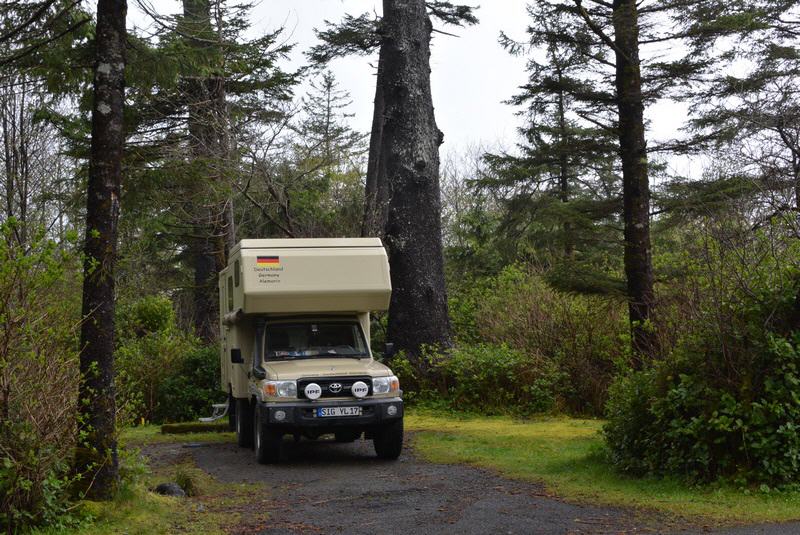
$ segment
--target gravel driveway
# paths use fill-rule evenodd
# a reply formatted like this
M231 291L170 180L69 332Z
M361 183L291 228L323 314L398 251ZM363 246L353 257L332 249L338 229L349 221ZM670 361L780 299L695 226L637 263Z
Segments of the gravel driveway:
M288 457L279 465L263 466L256 463L250 450L239 448L235 443L211 444L182 450L193 457L198 467L224 482L260 482L272 489L266 499L254 499L254 507L267 507L270 514L268 526L255 529L244 526L234 532L242 535L317 534L379 535L384 534L529 534L533 535L667 533L698 533L784 535L800 533L800 525L755 526L718 531L702 526L692 526L670 518L634 510L567 503L547 494L541 486L509 480L487 471L466 466L437 465L424 462L407 449L399 461L389 462L375 459L371 442L359 441L352 444L304 441L298 444L287 442Z

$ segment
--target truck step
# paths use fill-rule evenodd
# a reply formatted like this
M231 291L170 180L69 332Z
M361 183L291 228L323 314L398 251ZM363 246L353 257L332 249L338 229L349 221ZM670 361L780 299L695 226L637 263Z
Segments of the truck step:
M213 411L211 417L202 417L198 420L203 423L208 423L216 421L226 416L228 411L229 403L223 403L221 404L212 404Z

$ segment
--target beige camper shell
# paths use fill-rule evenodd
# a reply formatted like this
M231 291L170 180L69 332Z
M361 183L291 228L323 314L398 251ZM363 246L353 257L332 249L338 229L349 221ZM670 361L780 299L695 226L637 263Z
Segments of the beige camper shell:
M334 434L338 441L352 441L363 435L374 440L378 456L397 459L401 450L403 405L398 381L389 368L374 359L370 345L370 312L388 309L391 290L387 255L379 239L290 239L286 240L244 240L231 251L229 265L221 272L219 282L221 352L221 387L229 396L229 415L241 446L253 446L260 462L278 461L284 434L315 439L324 434Z

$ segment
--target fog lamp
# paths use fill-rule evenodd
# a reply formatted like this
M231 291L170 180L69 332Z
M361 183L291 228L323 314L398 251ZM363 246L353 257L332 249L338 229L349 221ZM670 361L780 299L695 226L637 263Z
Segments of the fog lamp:
M286 413L282 410L278 410L274 412L274 419L277 421L281 421L285 420L286 416Z
M367 384L362 381L356 381L352 386L351 391L354 396L358 398L363 398L367 396L369 392L369 388Z
M387 407L387 413L389 416L393 416L397 415L398 411L397 407L395 405L391 405Z

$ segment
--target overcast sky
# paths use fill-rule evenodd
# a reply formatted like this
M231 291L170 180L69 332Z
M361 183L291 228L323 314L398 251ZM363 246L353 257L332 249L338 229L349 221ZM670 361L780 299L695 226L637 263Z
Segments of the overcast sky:
M509 147L516 141L521 119L515 116L515 109L502 102L518 92L518 87L526 81L525 59L511 56L498 45L498 36L502 30L514 38L523 39L528 21L526 7L529 0L461 0L479 6L480 25L474 27L445 29L459 37L435 35L432 56L432 83L437 122L445 135L444 154L455 154L477 145L493 148L500 146ZM345 13L356 15L366 12L381 13L382 0L261 0L252 12L253 32L259 34L286 27L286 41L297 44L294 53L284 66L288 70L306 64L303 52L316 43L314 28L322 28L325 20L339 21ZM374 58L356 57L334 61L331 67L341 87L352 95L353 128L367 133L370 129L375 86ZM685 116L683 107L666 103L647 110L652 128L648 135L651 141L670 138L683 123ZM180 3L174 0L150 0L160 13L174 13L180 10ZM135 3L130 14L134 24L147 25L147 20L136 12ZM673 166L685 167L689 162L674 161ZM302 94L306 87L300 87L297 93Z
M459 151L472 144L513 143L518 122L513 109L503 104L525 80L524 59L510 57L497 43L500 30L522 37L526 26L525 0L494 0L483 2L478 12L482 24L475 27L446 29L459 37L435 35L432 54L432 82L437 121L445 136L446 152ZM284 24L291 35L291 41L298 43L293 59L299 66L303 61L302 52L315 43L313 29L322 27L325 20L338 21L346 12L355 15L367 12L380 14L382 2L378 0L263 0L253 11L253 24L264 31ZM342 87L350 93L353 101L354 125L359 130L368 131L371 123L375 83L373 61L365 57L334 61L332 69Z

